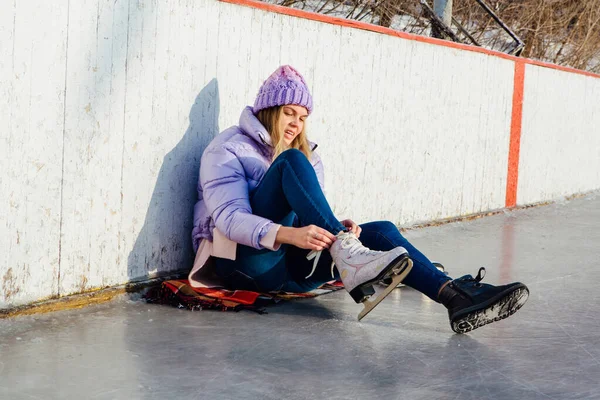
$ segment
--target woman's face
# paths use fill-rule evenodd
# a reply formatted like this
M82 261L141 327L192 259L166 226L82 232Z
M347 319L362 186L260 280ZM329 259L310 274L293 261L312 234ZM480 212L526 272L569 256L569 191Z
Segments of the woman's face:
M282 132L284 142L289 146L292 142L300 133L303 129L305 120L308 116L308 112L306 108L298 105L286 105L281 108L278 126L280 132Z

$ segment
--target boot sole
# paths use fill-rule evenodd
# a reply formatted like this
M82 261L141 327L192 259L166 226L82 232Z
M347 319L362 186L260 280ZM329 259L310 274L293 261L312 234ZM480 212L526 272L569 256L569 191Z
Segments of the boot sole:
M499 299L491 299L487 305L480 306L478 310L469 312L468 309L455 317L451 324L453 331L460 334L468 332L493 322L504 319L515 313L524 305L528 298L529 294L528 288L524 285L521 285L511 289L510 292L502 294ZM468 314L464 315L465 311Z

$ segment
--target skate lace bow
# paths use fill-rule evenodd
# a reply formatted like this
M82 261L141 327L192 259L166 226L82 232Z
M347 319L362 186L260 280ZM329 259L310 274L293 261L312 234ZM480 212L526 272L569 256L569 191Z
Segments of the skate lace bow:
M363 245L358 239L354 233L349 232L343 233L338 236L338 240L342 240L340 247L344 249L349 249L348 253L351 256L362 254L367 254L378 253L375 251L371 250ZM313 265L312 269L308 276L304 277L307 279L311 277L316 269L322 250L313 250L305 257L309 260L314 258ZM336 262L332 261L331 266L331 275L334 279L334 268Z

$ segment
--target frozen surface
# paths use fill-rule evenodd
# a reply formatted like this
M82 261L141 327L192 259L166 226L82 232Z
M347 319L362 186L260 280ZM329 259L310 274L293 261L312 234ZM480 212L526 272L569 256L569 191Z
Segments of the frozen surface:
M496 283L518 280L527 284L532 292L527 305L513 317L464 335L452 334L444 308L411 289L398 289L360 323L355 320L360 309L343 290L314 299L292 301L270 308L268 316L253 313L193 312L148 304L125 297L110 303L82 309L0 321L0 399L316 399L600 399L600 296L597 288L600 275L600 198L597 194L568 202L507 213L468 222L410 231L405 234L430 257L444 263L453 277L476 272L479 266L487 266L486 282Z

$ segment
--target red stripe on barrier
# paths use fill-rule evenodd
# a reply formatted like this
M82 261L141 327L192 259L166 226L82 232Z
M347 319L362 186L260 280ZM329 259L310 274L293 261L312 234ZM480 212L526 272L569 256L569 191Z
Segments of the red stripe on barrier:
M566 72L587 76L595 78L600 78L600 75L587 71L559 65L554 64L536 60L528 59L519 59L527 64L553 69Z
M290 16L317 21L330 24L348 27L385 34L409 40L439 45L447 47L493 55L503 58L513 60L518 60L519 58L499 52L475 46L468 45L420 35L411 34L380 26L349 19L334 17L322 14L300 10L289 7L275 5L255 0L219 0L223 2L241 5Z
M430 37L411 34L380 26L348 19L333 17L325 15L267 3L255 0L220 0L222 2L246 6L280 14L336 25L375 32L410 40L420 42L485 54L514 61L520 63L524 63L597 78L600 78L600 75L585 71L535 60L526 59L509 55L504 53L475 46L467 45Z
M509 149L507 179L505 207L516 207L519 166L519 158L521 133L525 67L527 64L596 78L600 78L600 75L585 71L540 61L511 56L501 52L490 50L480 47L462 44L444 40L402 32L380 26L342 18L333 17L321 14L271 4L255 0L219 0L222 2L246 6L280 14L331 24L380 33L408 40L438 45L446 47L485 54L513 61L515 65L514 72L514 86Z
M510 137L507 178L506 197L505 207L513 207L516 205L518 180L519 163L521 132L522 124L522 115L525 69L525 63L516 61L514 73L514 84L512 106L512 111Z

